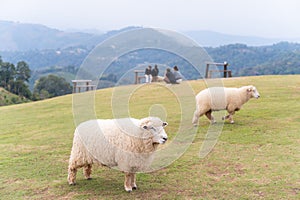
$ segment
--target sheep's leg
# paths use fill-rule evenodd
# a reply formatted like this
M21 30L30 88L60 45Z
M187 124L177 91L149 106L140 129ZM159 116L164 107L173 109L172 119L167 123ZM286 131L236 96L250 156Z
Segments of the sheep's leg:
M234 112L230 112L227 116L222 117L223 120L229 119L230 123L233 124L234 122L233 118Z
M196 109L196 112L195 110L193 118L192 123L195 127L196 126L198 125L198 121L200 117L204 115L205 111L204 111L200 109Z
M216 121L215 121L213 116L212 115L212 111L209 111L205 113L206 117L210 120L212 124L216 123Z
M68 183L71 185L75 185L76 183L76 178L77 168L73 167L75 168L69 166L68 171Z
M125 172L125 176L124 187L127 192L131 192L132 190L132 178L133 174L128 172Z
M198 126L197 125L200 115L200 111L199 113L197 109L194 113L193 120L192 118L192 123L194 126Z
M134 173L132 173L131 180L131 185L133 190L136 190L137 189L136 180L136 174Z
M231 116L229 115L225 115L227 116L224 116L223 115L222 120L225 120L229 118Z
M85 166L84 166L83 170L85 178L88 180L91 180L92 166L93 165L89 164Z
M233 116L234 112L233 114L229 114L229 120L232 125L234 123Z

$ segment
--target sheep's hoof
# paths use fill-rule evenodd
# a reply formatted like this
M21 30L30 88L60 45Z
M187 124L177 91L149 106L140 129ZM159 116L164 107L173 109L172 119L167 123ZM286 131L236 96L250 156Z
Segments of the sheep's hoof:
M92 178L90 177L85 180L92 180Z
M129 193L132 192L132 189L124 189L127 190L125 191Z
M131 190L136 190L137 188L137 186L135 186L131 188L133 189Z
M234 124L234 121L229 122L232 124Z
M76 185L75 181L74 183L69 183L70 186L75 186Z

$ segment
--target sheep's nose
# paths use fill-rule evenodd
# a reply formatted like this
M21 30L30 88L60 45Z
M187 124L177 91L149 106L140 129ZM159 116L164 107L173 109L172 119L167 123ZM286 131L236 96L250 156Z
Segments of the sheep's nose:
M166 141L169 139L165 137L164 138L163 136L163 140Z

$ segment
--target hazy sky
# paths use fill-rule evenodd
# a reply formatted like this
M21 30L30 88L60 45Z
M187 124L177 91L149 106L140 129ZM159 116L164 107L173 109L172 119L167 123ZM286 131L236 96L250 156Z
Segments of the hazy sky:
M178 31L199 30L210 30L229 34L289 38L300 37L300 0L97 0L0 0L0 20L5 20L30 23L36 23L43 24L50 27L64 30L69 29L98 29L104 31L123 28L127 26L133 26L156 27Z

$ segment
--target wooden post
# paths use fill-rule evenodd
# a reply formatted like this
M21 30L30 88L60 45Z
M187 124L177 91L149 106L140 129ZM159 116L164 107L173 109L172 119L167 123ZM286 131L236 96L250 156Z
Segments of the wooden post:
M139 83L138 78L138 71L134 71L135 73L135 84L138 84Z
M209 63L206 64L206 69L205 78L208 78L209 68Z
M86 84L87 88L86 86L86 91L89 91L89 82L87 80Z
M228 63L226 62L224 62L224 70L223 77L226 78L227 76L227 69Z
M144 71L142 70L134 70L135 76L135 84L139 84L142 77L143 78L145 76L139 76L139 73L144 73Z
M77 83L75 82L73 82L73 93L76 93L76 89Z
M228 72L228 77L232 77L232 74L230 69Z
M211 78L212 71L209 71L208 73L208 77L206 78Z

